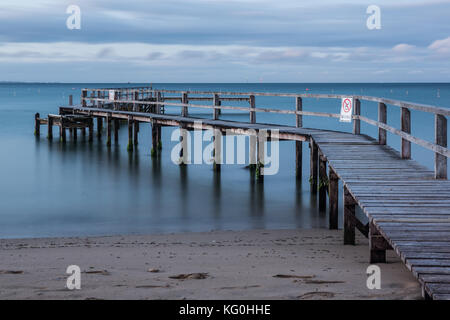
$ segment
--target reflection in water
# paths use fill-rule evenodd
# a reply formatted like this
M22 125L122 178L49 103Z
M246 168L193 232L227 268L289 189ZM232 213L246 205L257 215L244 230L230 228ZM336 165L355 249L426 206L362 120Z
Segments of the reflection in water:
M122 123L118 143L114 142L109 149L106 145L106 135L91 142L79 130L76 143L67 132L67 144L60 143L58 127L53 127L53 141L46 140L47 128L43 125L40 138L34 138L30 122L37 111L44 117L66 102L59 99L62 95L77 94L81 88L102 85L88 85L0 84L0 150L5 150L0 158L0 193L2 197L0 204L0 237L26 237L71 236L193 231L208 231L212 229L289 228L328 227L326 202L318 203L318 193L310 194L309 175L309 152L303 152L303 180L301 184L295 180L295 144L287 141L280 142L280 172L273 176L265 176L263 184L257 183L253 172L240 165L223 165L221 173L215 173L210 165L191 165L182 168L170 162L170 151L176 143L169 140L173 128L163 127L163 155L151 158L151 125L142 125L139 132L140 143L132 154L126 151L128 131L126 123ZM328 93L333 90L343 94L355 94L363 89L364 94L437 105L445 107L450 99L449 84L367 84L363 85L347 84L266 84L262 86L250 84L229 84L218 87L212 84L160 85L170 89L194 88L202 90L303 92L307 86L315 93ZM428 141L434 141L433 130L427 130L434 122L433 115L413 113L414 124L412 133ZM351 126L330 118L304 117L304 126L352 132ZM258 106L293 110L293 99L262 97L258 99ZM306 108L332 113L338 111L339 101L309 99ZM257 121L293 125L295 119L290 116L260 113ZM432 152L413 147L413 158L433 169ZM248 121L248 114L225 112L220 116L226 120ZM400 110L392 107L388 112L388 125L397 126ZM377 105L368 101L365 116L377 120ZM363 131L375 138L378 134L377 129L367 125ZM400 140L388 135L388 140L395 149L400 149ZM211 118L210 114L200 111L199 116ZM440 98L435 97L440 86ZM342 221L342 202L339 213ZM13 90L18 92L13 98Z

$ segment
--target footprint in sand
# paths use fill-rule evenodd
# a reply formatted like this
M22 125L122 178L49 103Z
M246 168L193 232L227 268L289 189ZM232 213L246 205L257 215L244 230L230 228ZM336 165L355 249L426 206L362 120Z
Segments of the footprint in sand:
M288 278L305 279L310 279L315 278L315 275L305 275L307 276L293 275L278 274L273 276L275 278Z
M17 270L0 270L0 274L23 274L24 272L25 271Z
M104 276L111 275L109 274L111 273L106 270L92 270L90 271L85 271L82 273L89 274L95 274L106 275Z
M297 297L298 298L302 300L313 299L330 299L334 297L335 295L334 293L330 292L322 292L316 291L318 292L309 292L304 294Z
M174 279L180 280L193 279L205 279L210 276L207 274L209 273L192 273L188 274L181 274L173 276L169 276L169 278Z

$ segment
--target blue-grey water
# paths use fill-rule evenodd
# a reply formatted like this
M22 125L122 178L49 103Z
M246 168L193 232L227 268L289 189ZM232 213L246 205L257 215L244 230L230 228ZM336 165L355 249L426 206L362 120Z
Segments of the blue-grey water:
M277 175L265 177L265 184L255 184L244 165L222 166L222 173L216 176L209 165L191 165L181 168L170 161L170 152L175 143L169 139L173 128L164 128L162 135L163 149L161 159L150 158L151 139L150 125L142 123L138 151L131 154L126 151L127 129L120 130L120 143L107 149L105 139L89 143L79 136L77 143L68 139L66 144L60 143L55 127L55 140L46 140L46 126L42 127L41 138L34 138L34 113L39 112L43 118L48 114L58 112L58 106L67 104L69 94L73 95L75 104L79 101L81 87L138 86L119 84L38 84L0 83L0 238L160 233L173 232L263 228L300 228L327 227L327 210L318 210L317 200L309 194L309 148L304 144L303 183L296 183L295 177L294 142L280 142L280 169ZM450 84L154 84L155 88L187 90L256 91L300 93L325 93L360 94L404 100L446 107L450 106ZM432 114L412 111L412 134L430 141L434 140L434 119ZM347 131L351 131L351 125L339 123L337 119L304 117L304 126ZM304 110L339 113L339 102L335 100L304 99ZM284 109L294 109L294 100L289 98L256 97L256 105ZM295 121L293 116L257 113L257 121L294 125ZM433 153L413 145L413 158L433 169ZM377 104L363 101L361 114L377 120ZM400 113L398 107L388 107L388 124L399 128ZM248 114L224 112L223 119L248 120ZM377 129L362 122L361 131L376 137ZM388 135L389 144L398 150L400 143L399 137ZM190 113L199 116L208 116L203 109ZM168 113L178 110L167 108Z

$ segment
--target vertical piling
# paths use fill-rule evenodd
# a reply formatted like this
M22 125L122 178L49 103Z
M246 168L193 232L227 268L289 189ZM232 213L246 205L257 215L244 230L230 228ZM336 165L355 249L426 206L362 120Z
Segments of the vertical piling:
M302 145L303 147L302 141L297 141L295 142L296 148L296 179L300 181L302 180ZM296 101L296 111L301 113L302 109L302 98L297 96ZM302 115L297 113L296 117L296 127L300 129L303 125L302 120Z
M382 103L379 103L378 108L378 122L386 124L387 122L387 109L386 104ZM379 136L378 140L380 145L386 145L387 141L387 133L385 129L379 128L378 131L378 136Z
M338 177L335 172L330 166L329 169L329 228L332 230L338 229L338 204L339 206L338 196L339 192L338 187L339 184Z
M182 104L188 104L188 94L187 92L183 92L182 95ZM181 114L183 117L187 117L188 115L188 107L183 105Z
M265 162L265 144L267 137L267 131L265 130L261 130L258 132L257 143L257 158L256 173L256 177L259 182L263 182L264 180L264 174L263 174Z
M326 159L320 151L319 156L319 209L323 211L326 207L326 200L328 184L327 169L327 161Z
M151 157L155 157L157 156L159 152L158 147L158 132L156 124L153 121L151 125L152 141Z
M103 129L103 121L102 117L97 117L97 135L99 139L101 138Z
M317 194L318 182L318 149L317 145L311 137L309 145L310 145L310 178L311 192L315 194L316 192Z
M220 106L219 94L214 94L213 99L213 105L216 106ZM217 108L213 109L213 118L214 120L218 120L219 119L220 109L215 109Z
M66 142L66 128L64 126L63 120L61 117L60 122L60 141L64 143Z
M355 99L354 102L354 115L359 116L361 113L361 104L359 99ZM353 134L358 135L360 134L360 120L358 119L354 119L353 122Z
M88 141L91 142L93 141L94 131L94 122L93 118L90 118L88 124Z
M250 95L249 99L250 107L250 123L256 123L256 118L255 107L256 109L255 101L255 97L254 95Z
M132 152L133 150L133 120L131 116L129 116L128 119L128 138L127 151Z
M411 132L411 123L410 119L411 117L409 108L403 107L401 109L401 130L406 133L410 134ZM401 144L401 155L403 159L411 159L411 142L403 138L402 137Z
M222 138L221 131L218 129L214 129L214 138L213 136L214 142L214 157L213 170L217 172L221 171L222 155Z
M380 233L372 221L369 225L369 235L370 257L370 263L386 263L386 250L390 248L390 245Z
M34 132L35 136L39 137L40 135L40 115L41 114L37 113L35 115L35 130Z
M120 123L119 119L114 119L114 138L116 145L119 141L119 133Z
M138 141L139 125L139 121L135 120L133 121L134 127L134 145L136 146L138 145Z
M53 138L53 116L52 118L49 114L48 119L48 131L47 138L50 140L54 139Z
M344 245L355 245L355 225L354 220L356 219L355 215L356 205L355 201L353 197L345 185L344 188Z
M447 119L444 115L435 114L435 144L443 147L447 149ZM447 157L442 155L438 153L435 153L435 179L447 179Z
M108 115L106 118L106 122L107 140L106 144L109 148L111 145L111 127L112 123L111 116Z

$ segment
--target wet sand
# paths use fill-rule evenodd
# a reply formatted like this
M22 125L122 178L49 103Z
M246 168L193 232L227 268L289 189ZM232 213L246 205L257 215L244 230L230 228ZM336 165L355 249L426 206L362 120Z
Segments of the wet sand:
M381 269L381 290L370 290L366 287L368 260L368 240L358 236L357 246L343 246L342 241L342 231L316 230L280 230L220 231L198 233L80 238L25 239L0 240L0 299L234 299L416 299L421 299L421 290L417 281L392 251L388 252L388 263L379 265ZM66 270L69 265L78 265L81 269L81 290L67 290L66 285L67 276Z

